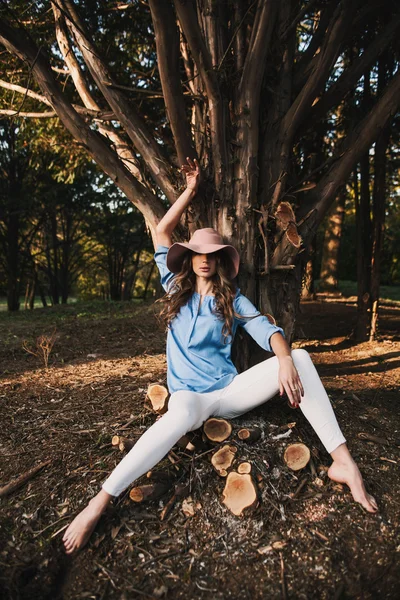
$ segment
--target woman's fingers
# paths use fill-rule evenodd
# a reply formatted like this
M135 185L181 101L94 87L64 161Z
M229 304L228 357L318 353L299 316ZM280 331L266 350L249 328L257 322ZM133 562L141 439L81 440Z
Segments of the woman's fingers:
M285 386L285 389L291 404L295 407L297 408L301 402L301 391L300 387L295 383L297 382L287 382Z

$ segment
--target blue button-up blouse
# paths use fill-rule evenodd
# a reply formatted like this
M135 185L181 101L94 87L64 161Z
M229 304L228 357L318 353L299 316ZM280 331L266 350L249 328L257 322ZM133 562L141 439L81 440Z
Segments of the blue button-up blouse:
M214 296L204 296L200 307L201 296L195 291L183 307L169 325L167 339L167 383L170 393L180 390L189 390L197 392L210 392L227 386L238 373L231 359L232 342L238 326L242 326L262 348L271 352L270 339L276 331L284 335L283 329L270 323L238 289L233 303L234 311L244 317L242 319L234 318L232 329L232 335L225 339L222 336L223 320L213 312L215 301ZM161 278L162 287L168 291L174 275L166 266L167 247L159 245L154 256Z

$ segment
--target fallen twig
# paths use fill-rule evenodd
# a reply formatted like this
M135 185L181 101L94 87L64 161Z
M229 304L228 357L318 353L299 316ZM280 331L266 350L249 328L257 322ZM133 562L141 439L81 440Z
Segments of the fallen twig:
M49 460L42 463L33 468L19 476L18 478L4 486L0 490L0 497L4 497L14 492L25 483L32 478L41 470L48 465L53 461Z

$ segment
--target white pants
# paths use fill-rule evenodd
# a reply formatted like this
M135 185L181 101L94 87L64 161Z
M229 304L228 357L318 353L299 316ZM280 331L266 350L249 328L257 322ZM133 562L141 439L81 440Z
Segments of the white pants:
M206 393L198 393L185 390L172 393L169 400L168 411L143 434L128 454L123 458L103 485L103 489L111 495L117 496L135 480L159 462L185 433L198 428L211 416L234 418L253 409L276 395L279 391L278 375L279 365L278 358L274 356L237 375L229 385L222 389ZM291 354L305 391L300 404L301 410L317 434L329 454L339 446L346 441L339 427L329 399L308 352L303 349L294 349Z

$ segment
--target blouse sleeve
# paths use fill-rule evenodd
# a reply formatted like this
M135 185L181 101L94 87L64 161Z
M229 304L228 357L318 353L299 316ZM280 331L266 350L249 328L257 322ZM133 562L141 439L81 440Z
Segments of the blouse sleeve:
M154 255L154 259L156 263L160 273L160 277L161 283L165 291L168 292L170 291L170 285L174 276L174 275L167 267L166 262L166 258L169 247L158 245L156 251Z
M236 318L238 325L244 328L251 337L264 349L272 353L270 338L274 333L279 332L285 337L283 329L269 322L268 318L260 313L247 297L239 293L238 293L234 301L234 308L235 312L242 316L240 318Z

